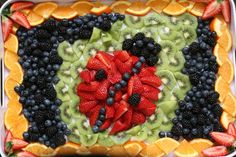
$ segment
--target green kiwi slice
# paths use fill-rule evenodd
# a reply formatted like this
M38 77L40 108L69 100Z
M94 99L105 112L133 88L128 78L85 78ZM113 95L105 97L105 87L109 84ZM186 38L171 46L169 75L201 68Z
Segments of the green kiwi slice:
M186 94L186 91L181 90L183 89L175 88L172 93L171 98L170 96L170 100L175 101L183 100Z
M72 46L73 51L75 52L78 58L80 58L80 57L82 54L85 47L88 42L88 40L77 40L77 42L76 40Z
M188 26L190 26L194 28L195 30L197 28L198 24L197 18L189 13L184 13L186 14L183 14L179 16L179 20L181 20L181 24Z
M170 26L168 26L162 25L158 27L157 30L158 33L162 41L163 40L170 40L170 42L173 38L176 32L177 31L173 30L175 29Z
M133 29L134 28L138 29L136 28L142 28L144 26L144 22L143 17L138 16L126 15L126 16L124 21L127 26Z
M58 51L59 56L61 56L65 62L66 61L72 62L78 59L78 56L77 55L73 50L72 46L66 41L65 41L61 43L60 43L57 49Z
M60 107L61 112L60 116L61 114L61 118L65 123L69 124L71 121L72 116L71 115L70 111L71 111L69 107L70 102L68 100L67 102L63 102L63 103Z
M161 54L162 53L166 53L167 57L168 57L174 53L176 53L176 51L177 51L175 46L174 43L168 40L163 40L159 42L161 43L160 44L162 48Z
M191 84L189 80L189 77L187 75L183 74L180 72L175 72L174 75L176 79L178 85L181 90L186 91L190 90L191 86Z
M68 140L75 143L80 144L81 143L80 139L80 135L76 124L74 123L72 123L68 125L68 127L71 131L71 133L68 137Z
M169 119L172 119L176 117L175 113L173 112L172 112L167 115Z
M167 115L172 112L174 112L176 110L178 106L177 101L166 101L158 104L161 110Z
M156 129L148 129L147 133L147 137L145 141L146 142L150 144L155 143L153 142L157 142L155 141L159 139L159 132L160 132L159 128L154 128Z
M110 137L107 132L102 132L104 133L99 133L98 142L98 144L106 147L112 147L110 146L114 145L114 143L112 139Z
M78 126L78 129L81 134L86 134L84 135L89 134L87 135L93 134L93 132L88 119L83 115L79 117L81 118L78 119L78 124L77 122Z
M110 30L109 31L110 35L111 33L112 38L116 40L117 41L119 41L122 27L123 26L123 22L121 21L116 21L112 26Z
M147 134L148 130L144 125L142 128L136 135L132 136L132 140L133 139L136 141L145 141L143 140L147 139Z
M171 95L171 91L166 87L164 87L158 95L158 102L156 103L159 103L170 100Z
M70 88L64 81L60 80L55 87L55 89L57 93L57 97L63 101L63 102L68 101L70 100L69 91Z
M183 21L178 17L180 16L168 16L168 24L169 24L176 28L176 30L179 30L181 28L182 24L181 22Z
M128 141L130 138L132 136L124 132L120 132L115 135L110 136L110 137L115 144L121 145Z
M159 128L160 131L170 131L173 125L171 121L170 121L166 122L166 123L161 125Z
M159 55L159 59L157 63L157 68L158 66L157 71L159 71L164 69L168 69L169 61L167 54L163 52L162 51Z
M168 66L170 71L174 72L179 71L184 67L185 59L182 53L182 52L179 51L169 56L169 64Z
M99 135L97 134L80 134L80 140L82 144L83 145L89 147L93 145L97 142L98 138Z
M121 44L125 39L130 39L135 35L137 31L134 29L132 29L128 27L126 28L125 29L121 31L120 36L120 40Z
M196 40L197 36L196 32L194 28L190 26L184 25L182 28L183 36L187 44L188 45L192 43L192 42Z
M144 25L147 26L159 26L165 23L166 23L166 18L164 18L164 16L157 13L149 13L148 15L144 16Z
M101 30L95 27L93 29L92 37L91 35L89 42L91 42L89 43L94 42L100 39L101 37Z
M161 110L163 109L158 108L155 113L155 114L152 115L148 118L146 124L145 122L145 126L147 126L147 128L152 129L157 128L162 124L163 118L162 118L164 114L165 113Z
M105 48L105 51L108 52L114 52L116 50L122 50L122 44L114 40L108 43L106 43L104 44Z
M141 33L142 31L144 33L146 37L152 37L156 42L158 39L158 37L157 28L153 27L155 28L151 27L143 27L145 28L141 29Z
M185 47L186 43L184 38L182 34L178 32L176 32L174 36L172 41L175 45L177 50L181 50Z
M170 91L171 90L176 86L176 80L172 72L168 70L161 70L156 73L158 77L159 76L161 78L162 82L166 88L167 87Z
M135 135L143 128L139 125L138 125L136 126L135 126L130 129L126 131L126 133L131 135Z

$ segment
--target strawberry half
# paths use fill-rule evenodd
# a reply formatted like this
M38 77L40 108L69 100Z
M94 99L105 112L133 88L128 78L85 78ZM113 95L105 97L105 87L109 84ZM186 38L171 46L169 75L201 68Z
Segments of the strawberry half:
M227 130L227 133L230 135L234 136L236 139L236 130L235 126L233 122L229 123Z
M214 146L216 147L211 147L204 150L202 152L204 156L211 157L224 156L228 154L227 148L224 146Z
M97 70L104 69L106 72L107 70L106 66L102 63L102 62L95 58L90 58L86 66L87 69L93 70Z
M89 121L91 126L94 126L98 118L101 107L102 106L98 105L92 109L89 114L90 116L89 117Z
M142 83L152 86L156 88L160 86L162 83L161 79L158 77L154 75L155 76L149 76L143 77L140 79Z
M83 102L80 102L79 107L80 108L78 108L81 113L86 113L90 111L92 110L90 109L92 109L96 106L98 102L96 101L87 101Z
M129 60L130 57L128 53L126 52L128 51L115 51L114 54L114 56L120 60L121 62L125 62Z
M16 2L12 4L10 8L10 10L11 12L21 10L27 8L28 8L34 5L34 3L32 2Z
M92 75L93 71L95 76L96 71L95 73L95 71L84 70L82 71L81 71L79 75L80 75L81 79L87 83L91 83L89 82L93 81L94 77L93 75L92 77L93 73Z
M113 106L106 105L105 107L106 111L106 119L113 118L115 113L115 110Z
M125 101L121 101L119 106L116 108L116 112L114 117L114 121L118 120L124 113L128 111L128 106L129 106Z
M143 124L146 120L146 118L142 113L138 112L133 112L131 123L134 125L138 125Z
M112 121L110 120L112 119L106 119L104 123L101 125L100 130L103 130L101 131L108 129L110 126Z
M17 153L17 156L15 157L38 157L35 155L30 152L26 151L24 151Z
M23 148L27 146L29 143L23 140L19 139L12 139L12 143L13 147L12 145L13 150L18 150Z
M106 56L108 55L104 55L106 54L99 52L101 53L97 53L96 58L98 58L106 67L110 69L111 67L111 61L109 57Z
M229 0L223 0L223 2L221 3L223 18L224 16L225 21L229 23L231 19L231 9Z
M224 146L232 146L232 145L235 140L233 136L226 133L218 132L211 132L210 134L213 139L219 144L223 145Z
M127 127L127 126L124 122L123 124L120 120L115 122L113 127L109 133L111 135L115 134L126 129Z
M156 70L156 68L154 67L145 67L144 69L143 67L138 75L140 77L153 76Z
M78 90L77 91L78 97L79 95L82 99L89 100L96 100L94 93L95 94L94 92L85 92Z
M103 100L107 98L107 94L108 88L110 84L111 83L107 80L104 80L99 87L95 93L95 95L96 99L101 100Z
M12 142L11 141L13 138L13 136L10 130L7 130L6 132L6 136L4 142L4 146L5 152L9 152L12 147Z
M28 29L32 28L31 27L31 26L27 18L22 12L17 11L13 13L10 17L13 21L22 26Z
M221 0L212 0L207 6L204 11L204 12L202 16L203 19L207 19L213 17L219 13L221 12L222 8L221 4Z
M3 16L2 28L4 41L6 41L6 40L11 32L13 28L13 21L11 19L4 17Z
M100 84L98 83L100 82L95 81L93 82L89 83L91 84L84 83L80 83L77 88L77 90L84 91L92 92L97 90Z

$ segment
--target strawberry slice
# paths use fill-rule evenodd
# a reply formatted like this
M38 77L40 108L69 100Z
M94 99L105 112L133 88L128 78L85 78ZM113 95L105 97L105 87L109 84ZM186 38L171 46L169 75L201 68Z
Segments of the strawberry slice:
M84 82L89 83L94 80L94 77L96 72L94 71L84 70L79 73L81 74L79 74L83 81L86 81Z
M92 109L89 114L89 121L91 126L94 126L98 118L100 110L102 106L100 105L98 105Z
M12 145L13 150L18 150L23 148L27 146L29 143L23 140L19 139L12 139L12 143L13 147Z
M233 122L229 123L227 130L227 133L230 135L234 136L236 139L236 130L235 126Z
M161 79L159 77L155 76L145 76L147 77L143 77L140 79L142 83L149 85L150 85L156 88L159 87L162 83Z
M142 112L144 115L149 116L150 116L155 113L156 107L155 105L155 107L151 107L143 109Z
M224 16L225 21L229 23L231 19L231 9L229 0L223 0L222 5L221 3L223 18Z
M92 82L89 84L85 83L81 83L77 86L77 90L83 91L87 91L92 92L97 90L100 84L99 82L95 81L93 82Z
M134 77L131 77L128 83L127 96L128 96L132 95L133 91L134 81Z
M203 155L207 157L211 157L224 156L228 154L227 148L224 146L214 146L216 147L211 147L206 149L202 151Z
M96 106L98 102L96 101L87 101L83 102L80 102L79 107L80 108L78 108L81 113L86 113L90 111L92 110L90 109L92 109Z
M102 62L95 58L90 58L87 64L86 68L92 70L97 70L104 69L106 72L107 70L106 66L102 63Z
M114 60L114 56L110 54L103 51L97 51L97 54L99 54L99 53L104 56L111 61Z
M108 129L110 126L112 121L110 120L112 119L106 119L102 125L101 124L100 130L102 131Z
M22 26L28 29L32 28L31 27L31 26L27 18L22 12L17 11L13 13L10 17L13 21Z
M96 100L94 93L95 94L94 92L83 92L79 90L77 90L78 97L79 95L82 99L89 100Z
M107 90L110 84L111 83L107 80L104 80L101 84L97 90L95 94L95 97L100 100L103 100L107 98Z
M161 91L157 88L147 85L143 85L144 91L145 92L152 92L158 90L159 92Z
M129 107L127 112L124 112L126 113L122 115L122 121L124 121L124 122L127 126L126 130L127 129L130 127L131 127L131 123L132 119L133 111L132 107Z
M127 125L126 124L121 122L121 120L115 122L113 127L109 133L111 135L115 134L126 129L127 127Z
M12 146L12 142L11 141L13 138L13 136L10 130L7 130L6 132L6 136L4 142L4 146L5 152L9 152L11 150Z
M16 2L12 4L10 8L11 13L12 12L20 10L27 8L28 8L34 5L34 3L32 2Z
M141 94L144 90L143 85L136 74L133 76L134 81L132 89L132 93L136 93Z
M146 121L146 117L144 116L145 115L139 112L133 112L131 123L134 125L138 125L142 124Z
M38 157L30 152L26 151L22 151L22 152L17 153L16 157Z
M113 84L114 84L121 81L122 77L120 73L118 72L114 73L116 74L111 74L109 71L108 76L108 80Z
M119 50L114 52L114 56L120 60L121 62L125 62L129 60L130 57L128 53L126 52L128 51L123 51Z
M138 75L140 77L153 76L156 70L156 68L154 67L145 67L144 69L143 67Z
M207 6L204 11L203 15L202 16L203 19L207 19L213 17L219 13L220 13L222 9L221 4L221 0L212 0Z
M113 118L115 113L115 110L113 106L106 105L105 107L106 111L106 119Z
M232 146L232 145L235 140L233 136L226 133L218 132L211 132L210 134L213 139L218 143L224 146Z
M142 111L147 109L150 108L155 108L156 106L156 105L152 103L152 102L147 99L143 97L142 96L140 102L137 106L137 109L142 112Z
M117 91L115 95L115 101L118 102L122 99L122 92L121 91Z
M128 105L125 101L121 101L119 106L116 108L116 112L114 117L114 121L117 121L124 113L128 111Z
M3 16L2 28L4 41L6 41L6 40L11 32L13 28L13 21L11 19L4 17Z
M132 64L131 65L128 61L124 63L119 60L120 59L115 59L115 62L116 66L121 74L126 73L124 72L129 72L130 74L131 70Z
M154 90L156 91L144 92L142 93L142 97L143 96L148 99L150 99L156 101L158 100L158 94L161 92L158 90Z
M111 67L111 61L109 57L108 58L105 52L104 53L100 52L101 53L97 53L96 58L102 62L106 67L110 69Z
M139 58L135 56L131 56L130 62L131 60L133 66L135 64L139 61Z

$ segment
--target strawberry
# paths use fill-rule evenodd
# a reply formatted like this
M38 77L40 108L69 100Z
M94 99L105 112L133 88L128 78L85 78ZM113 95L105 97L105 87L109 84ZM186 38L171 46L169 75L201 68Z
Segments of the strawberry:
M92 82L89 84L85 83L81 83L77 86L77 90L84 91L92 92L97 90L100 84L99 82L95 81L93 82Z
M135 56L131 56L131 60L130 61L132 62L132 66L133 65L139 61L139 58Z
M21 10L27 8L28 8L34 5L34 3L32 2L16 2L12 4L10 8L10 10L11 12Z
M209 157L224 156L228 154L227 148L224 146L214 146L216 147L211 147L204 150L202 152L204 156Z
M16 157L38 157L30 152L26 151L22 151L18 153L17 153Z
M132 95L134 83L134 77L131 77L128 83L127 96L128 96Z
M218 132L211 132L210 134L213 139L219 144L223 145L224 146L232 146L232 145L235 140L233 136L226 133Z
M12 143L13 147L12 145L13 150L18 150L23 148L27 146L29 143L23 140L19 139L12 139Z
M116 74L112 75L108 75L108 80L113 84L114 84L121 81L122 77L120 73L118 71Z
M108 59L111 61L114 59L114 56L110 54L103 51L97 51L97 54L99 54L99 53L103 55Z
M161 79L159 77L155 76L146 76L144 77L143 77L140 79L142 83L153 86L154 87L159 87L162 83Z
M113 127L109 133L111 135L115 134L126 129L127 127L127 125L123 123L119 120L120 121L117 121L115 122Z
M223 2L221 4L222 9L222 13L224 17L225 21L229 23L231 19L231 9L229 0L223 0Z
M95 97L100 100L103 100L107 98L107 90L110 84L111 83L107 80L104 80L98 88L98 89L95 93Z
M32 28L31 27L31 24L30 26L29 22L27 18L22 12L17 11L13 13L10 17L13 21L22 26L28 29Z
M135 75L133 76L134 80L134 81L132 89L132 93L136 93L141 94L144 90L143 85L139 79L137 75Z
M142 113L138 112L133 112L131 123L134 125L138 125L143 124L146 120L146 118Z
M108 129L110 126L112 121L110 120L112 119L106 119L102 125L101 124L100 130L103 130L101 131Z
M10 130L7 130L6 132L6 136L4 142L4 144L5 148L4 146L5 152L9 152L12 148L12 144L11 140L13 139L13 136Z
M115 95L115 101L118 102L122 99L122 92L121 91L117 91Z
M109 57L107 57L107 55L103 53L99 52L101 53L97 53L96 58L102 62L106 67L110 69L111 67L111 61Z
M156 91L144 92L142 93L142 97L143 96L148 99L150 99L155 101L159 100L158 99L159 90L154 90Z
M92 109L89 114L89 121L91 126L94 126L96 122L96 121L98 118L101 107L101 105L98 105Z
M221 0L212 0L207 6L204 11L204 12L202 16L203 19L207 19L213 17L222 11L221 2L220 4Z
M106 111L106 119L113 118L115 113L115 110L113 106L106 105L105 107Z
M4 41L6 41L6 40L11 32L13 28L13 21L11 19L3 17L2 28Z
M84 102L80 102L79 107L80 108L78 108L81 113L87 113L88 112L96 106L98 102L96 101L86 101Z
M146 108L141 111L144 115L149 116L150 116L155 113L156 107L157 106L153 107L155 106L147 108Z
M117 109L116 107L116 112L114 117L114 121L117 121L126 111L127 113L128 108L128 104L124 101L121 101L119 106L118 107Z
M102 62L95 58L90 58L87 64L86 68L92 70L97 70L104 69L106 72L107 70L106 66L102 63Z
M152 102L147 99L143 97L142 96L139 105L138 103L137 109L141 112L145 114L146 116L149 115L153 114L155 111L156 107L156 105L152 103ZM153 111L154 109L154 112Z
M147 85L143 85L144 91L145 92L152 92L157 90L159 92L161 91L157 88L155 88L151 86Z
M78 97L79 95L82 99L91 100L96 100L94 93L95 94L94 92L83 92L79 90L77 90Z
M154 67L145 67L144 69L143 67L138 75L140 77L153 76L156 70L156 68Z
M227 130L227 133L230 135L234 136L236 139L236 130L235 126L233 122L229 123Z
M131 72L131 69L132 65L128 62L124 63L119 60L120 59L115 59L115 62L116 66L120 72L122 74L126 72Z
M122 119L127 126L127 128L125 129L127 129L132 126L131 125L133 111L132 107L129 107L127 112L124 112L126 113L122 115Z
M128 51L122 51L118 50L120 51L115 51L114 54L114 56L122 62L127 62L125 61L129 60L130 57L128 53L126 52Z
M79 74L83 81L87 82L85 83L91 83L89 82L93 81L94 77L92 75L94 74L91 74L96 72L94 71L84 70L79 73L81 74Z

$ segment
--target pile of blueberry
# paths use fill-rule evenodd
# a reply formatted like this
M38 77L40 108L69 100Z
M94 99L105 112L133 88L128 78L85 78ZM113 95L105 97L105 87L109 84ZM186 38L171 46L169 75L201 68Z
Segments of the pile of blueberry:
M157 63L159 58L158 57L159 52L160 54L161 49L161 45L155 42L153 38L147 37L145 37L144 33L137 33L132 39L128 39L124 40L122 47L123 50L125 50L129 51L132 55L140 57L141 56L143 56L146 60L147 65L152 66L153 66Z
M205 138L212 139L208 134L212 131L218 131L222 132L224 130L220 123L220 117L222 113L222 109L218 102L219 94L214 88L216 79L216 75L218 71L218 65L212 51L216 43L216 33L210 31L209 25L211 20L203 20L199 17L198 22L199 24L197 29L198 41L193 43L187 47L182 50L186 61L184 68L182 70L183 73L188 75L191 83L192 87L187 93L183 101L179 101L179 109L175 110L176 116L172 121L174 125L171 131L167 135L176 139L179 139L180 136L190 140L194 138ZM165 133L161 131L160 136L164 138Z
M60 42L67 40L72 44L76 39L88 39L92 36L93 27L97 27L105 31L110 30L111 24L119 20L123 20L126 16L115 13L107 14L104 13L100 16L89 14L70 20L65 19L60 21L51 18L42 24L28 30L22 27L19 28L16 34L19 42L19 51L18 49L19 62L24 71L24 75L22 84L14 88L20 97L19 101L23 106L23 113L26 118L30 122L30 126L23 136L26 141L39 142L53 148L65 144L66 140L65 136L70 134L71 131L67 128L67 126L61 119L59 106L61 105L62 101L58 99L54 88L54 84L58 83L59 79L56 74L63 62L62 58L58 55L57 48Z

